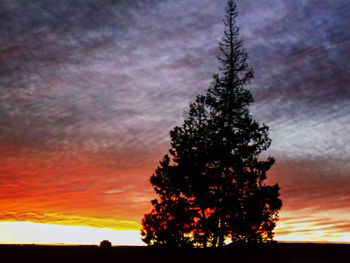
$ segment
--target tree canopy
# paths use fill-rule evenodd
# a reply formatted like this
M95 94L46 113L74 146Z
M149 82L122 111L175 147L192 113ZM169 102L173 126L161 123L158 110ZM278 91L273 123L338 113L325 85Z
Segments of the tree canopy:
M249 112L249 105L254 101L250 91L245 88L253 77L253 71L247 63L247 57L236 21L237 14L235 2L229 0L226 9L224 35L219 44L220 52L219 60L221 65L219 74L214 74L212 83L204 95L198 95L189 106L182 126L178 126L170 131L171 147L168 154L166 154L150 180L159 199L152 201L153 210L142 219L143 230L141 230L142 240L147 244L153 246L178 247L190 246L201 247L221 247L227 242L259 243L272 241L274 229L282 203L279 197L279 185L265 185L266 173L276 161L271 157L261 159L260 154L268 149L271 143L266 125L260 125Z

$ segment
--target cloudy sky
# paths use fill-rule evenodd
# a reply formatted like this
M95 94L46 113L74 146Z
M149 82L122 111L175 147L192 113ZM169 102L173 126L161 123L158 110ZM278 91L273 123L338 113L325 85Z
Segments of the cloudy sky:
M169 147L169 130L182 123L184 110L196 94L205 92L211 82L213 73L218 72L218 42L222 35L225 0L76 0L1 0L0 5L0 221L44 223L139 231L142 215L151 209L150 201L155 195L148 179ZM350 241L350 30L350 2L346 0L263 0L259 1L237 0L239 14L238 21L255 78L249 87L255 99L250 110L257 120L269 126L272 143L268 153L276 158L276 163L269 174L269 183L280 183L283 204L276 232L276 239L291 240Z

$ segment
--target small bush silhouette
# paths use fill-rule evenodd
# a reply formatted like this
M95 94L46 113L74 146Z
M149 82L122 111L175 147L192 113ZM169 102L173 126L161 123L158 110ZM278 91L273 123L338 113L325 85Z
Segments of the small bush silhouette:
M103 248L109 248L113 245L112 244L111 242L107 240L104 240L100 242L100 247Z

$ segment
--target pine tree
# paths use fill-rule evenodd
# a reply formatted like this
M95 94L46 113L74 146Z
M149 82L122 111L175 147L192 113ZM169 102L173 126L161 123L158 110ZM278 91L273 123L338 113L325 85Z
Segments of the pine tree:
M274 158L268 157L265 161L258 158L261 153L269 148L271 141L268 136L268 127L257 123L249 112L249 106L253 101L252 95L245 87L253 77L253 70L248 66L246 53L242 46L243 42L239 35L239 29L236 24L236 4L229 0L226 9L224 36L219 44L221 55L218 59L221 63L220 74L214 75L214 80L205 95L198 95L187 111L183 125L175 128L170 132L171 140L170 157L166 155L150 181L161 201L153 200L154 210L144 216L142 233L143 239L148 245L180 246L187 245L206 247L221 247L229 239L233 242L256 243L272 241L275 224L278 219L278 212L282 204L279 198L279 185L268 186L264 183L266 173L274 163Z

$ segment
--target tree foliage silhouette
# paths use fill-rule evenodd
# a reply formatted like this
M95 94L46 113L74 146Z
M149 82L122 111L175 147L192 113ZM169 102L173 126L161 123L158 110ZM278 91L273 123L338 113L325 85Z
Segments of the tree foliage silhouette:
M221 54L218 58L221 63L220 74L216 74L212 83L205 95L198 95L190 105L185 115L184 123L170 131L171 148L149 180L161 200L152 200L153 210L143 218L141 231L142 239L146 244L154 246L179 247L183 246L222 247L228 239L232 242L256 243L273 241L273 230L278 219L278 212L282 205L279 195L279 186L276 184L272 186L264 184L266 173L274 163L272 156L263 160L258 156L270 146L271 141L268 136L268 127L257 123L249 112L248 106L253 102L253 97L245 87L253 77L253 70L248 66L246 53L242 46L243 42L236 24L236 4L229 0L226 9L224 36L219 44Z

